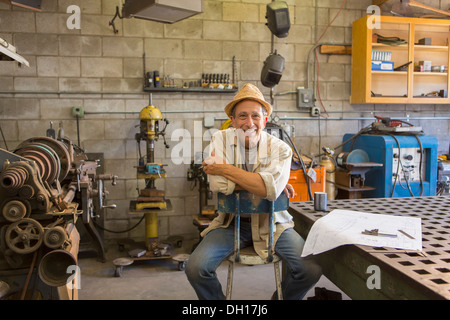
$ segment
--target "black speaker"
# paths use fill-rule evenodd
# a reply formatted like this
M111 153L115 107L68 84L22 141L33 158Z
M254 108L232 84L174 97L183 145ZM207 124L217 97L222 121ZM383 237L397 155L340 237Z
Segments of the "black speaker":
M283 1L274 1L266 5L266 16L267 22L266 24L272 33L279 38L283 38L287 37L290 28L290 24L289 11L287 3Z
M265 60L263 68L261 72L261 81L264 86L271 88L278 84L282 76L282 73L284 69L284 65L285 59L275 51L275 52L270 54Z

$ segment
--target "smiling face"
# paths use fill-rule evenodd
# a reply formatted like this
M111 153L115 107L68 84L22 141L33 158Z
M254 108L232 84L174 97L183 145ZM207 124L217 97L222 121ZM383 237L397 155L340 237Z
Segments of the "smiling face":
M265 127L267 120L267 114L265 110L259 102L252 100L244 100L235 105L231 118L232 123L233 127L237 129L238 135L241 140L241 142L245 142L246 149L255 147L259 141L261 132Z

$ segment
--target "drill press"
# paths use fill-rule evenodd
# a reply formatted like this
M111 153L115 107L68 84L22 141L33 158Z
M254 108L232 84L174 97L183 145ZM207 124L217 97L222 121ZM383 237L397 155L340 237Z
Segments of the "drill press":
M166 174L162 163L154 163L155 143L161 135L164 139L164 143L167 149L169 147L165 140L165 130L168 124L168 120L163 118L160 110L152 105L150 98L150 105L142 109L139 116L140 122L140 131L135 137L138 144L139 154L139 165L137 168L137 179L145 179L145 188L140 190L139 191L139 196L137 200L136 209L141 210L141 209L152 208L166 209L167 207L164 195L164 191L156 189L155 184L155 180L161 178L165 178ZM146 157L141 156L140 147L140 143L142 140L146 141ZM165 121L165 127L160 132L159 127L159 121Z
M139 194L137 200L130 203L130 208L132 213L144 213L145 217L146 245L148 250L146 256L159 256L166 255L158 240L158 212L170 210L170 201L166 199L164 190L158 190L155 185L155 179L166 178L166 173L163 167L166 166L161 163L156 163L154 158L155 150L155 143L161 135L163 137L165 147L170 148L166 142L165 137L165 130L170 121L163 119L162 113L159 109L152 105L152 98L150 92L150 102L148 106L142 109L139 116L140 122L140 132L135 135L139 152L139 164L137 167L137 179L145 179L145 188L138 190ZM143 156L140 149L140 141L146 141L146 154ZM165 121L165 126L161 131L159 128L160 121Z

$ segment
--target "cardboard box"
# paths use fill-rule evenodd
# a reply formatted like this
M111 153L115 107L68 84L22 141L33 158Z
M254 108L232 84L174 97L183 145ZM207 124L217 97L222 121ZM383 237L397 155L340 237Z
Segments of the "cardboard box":
M421 72L431 72L431 61L419 61L419 67Z
M394 63L389 61L372 61L372 67L371 67L373 71L393 71L394 69Z

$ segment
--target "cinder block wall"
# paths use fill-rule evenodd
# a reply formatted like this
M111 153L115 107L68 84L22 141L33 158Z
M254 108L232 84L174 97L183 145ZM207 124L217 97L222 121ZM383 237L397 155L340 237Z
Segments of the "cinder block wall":
M114 230L124 230L138 223L140 216L128 213L129 202L137 196L136 187L144 184L136 179L137 150L134 138L137 129L139 111L149 103L149 95L143 92L144 52L146 71L159 70L161 77L170 76L180 85L183 81L200 79L202 73L232 73L232 62L234 56L238 86L248 82L258 85L269 100L269 89L260 85L260 74L263 64L271 49L271 35L265 24L265 7L269 0L204 0L204 13L174 24L166 24L134 19L116 19L115 24L119 32L115 35L109 24L121 0L42 0L42 13L0 3L0 36L17 47L19 52L30 62L31 67L20 67L14 62L0 61L0 124L10 150L27 138L44 135L52 120L56 129L61 121L66 135L77 144L77 123L72 114L72 107L83 107L87 115L79 121L80 146L88 152L104 152L105 172L117 174L120 178L116 187L109 187L109 204L115 203L118 207L105 213L105 227ZM285 0L289 4L292 25L288 37L283 39L275 38L274 48L287 60L281 83L275 88L275 115L280 118L278 124L289 123L295 125L295 142L300 151L308 155L319 153L319 145L333 147L339 145L345 132L355 132L371 123L373 115L427 117L449 116L448 105L349 105L351 57L347 55L319 55L320 68L319 81L320 94L324 105L332 120L309 118L309 113L296 109L296 95L291 93L298 87L312 87L312 83L307 83L306 63L309 52L318 37L340 9L343 0ZM159 215L159 234L162 239L175 234L194 239L199 233L192 223L192 215L198 213L198 190L186 178L187 169L194 154L194 145L205 147L208 142L208 132L202 125L204 117L215 117L215 128L220 128L225 118L223 108L234 94L153 93L153 102L170 122L166 135L171 148L166 149L161 141L157 142L156 160L167 165L168 178L157 180L157 187L164 189L173 206L173 211ZM351 23L365 14L372 1L348 0L337 18L328 29L321 42L344 44L351 44ZM418 120L411 122L424 126L426 133L438 136L440 152L449 152L449 120ZM174 146L180 142L178 136L171 142L171 133L180 128L188 129L186 137L191 139L191 154L184 155L184 164L175 164L171 156ZM81 29L68 29L66 22L72 14L66 12L70 4L81 7ZM140 241L144 236L144 224L124 234L105 233L105 238L132 238ZM421 1L447 11L450 1ZM6 147L1 138L0 147Z

